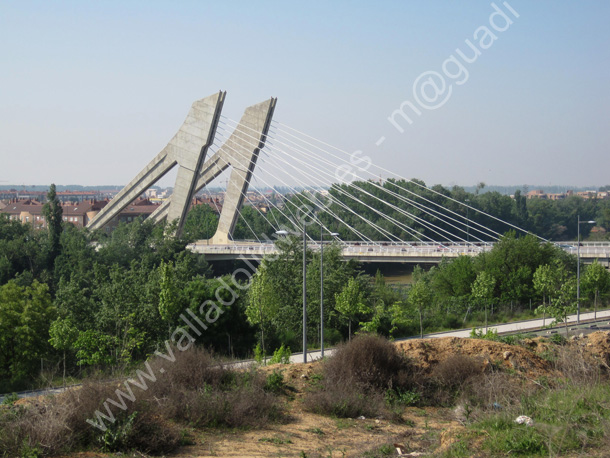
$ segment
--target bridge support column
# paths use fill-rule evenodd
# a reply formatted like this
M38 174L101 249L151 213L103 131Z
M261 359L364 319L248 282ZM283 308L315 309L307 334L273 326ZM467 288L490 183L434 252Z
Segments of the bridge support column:
M264 146L275 107L277 99L273 98L247 108L237 126L223 145L219 148L217 152L201 165L194 193L198 192L213 180L231 165L232 169L217 230L210 240L211 244L227 244L230 240L254 170L259 152ZM156 221L160 221L165 218L171 218L170 211L174 195L149 217Z
M178 219L177 233L181 232L187 212L196 189L197 174L213 141L226 93L222 92L194 102L183 124L167 146L127 185L96 216L87 226L91 229L99 229L106 225L134 200L162 177L177 164L180 166L176 180L172 201L167 214L171 220Z

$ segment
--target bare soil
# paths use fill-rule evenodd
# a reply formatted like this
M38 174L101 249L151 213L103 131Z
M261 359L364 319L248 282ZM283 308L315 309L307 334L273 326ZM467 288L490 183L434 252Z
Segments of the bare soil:
M406 456L435 456L448 449L458 436L465 434L467 430L451 409L410 407L405 409L402 423L393 423L384 418L348 419L335 419L303 411L301 401L303 396L316 382L317 374L321 369L321 363L266 366L260 369L269 373L280 370L289 388L284 402L288 417L284 424L274 424L251 430L206 429L190 431L194 445L184 446L171 456L178 458L235 457L346 457L357 456L386 444L399 444ZM436 365L454 355L462 355L480 359L484 368L490 364L507 368L522 382L524 378L533 382L541 377L553 378L559 376L547 359L553 347L545 338L526 339L521 346L476 339L450 338L403 341L396 344L423 374L431 373ZM567 340L566 345L577 349L592 363L608 367L610 363L610 332L598 332L588 335ZM102 458L118 456L95 453L70 454L69 458ZM477 438L472 443L472 456L486 456L477 452Z

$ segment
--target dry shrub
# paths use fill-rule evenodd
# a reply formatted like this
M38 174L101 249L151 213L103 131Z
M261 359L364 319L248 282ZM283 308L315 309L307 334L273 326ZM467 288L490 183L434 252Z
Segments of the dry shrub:
M164 417L198 426L219 426L238 427L263 425L269 421L280 419L281 415L277 397L264 390L265 380L263 375L255 371L247 373L235 373L230 387L225 385L224 389L216 388L209 385L205 388L197 390L185 389L170 391L163 399L155 398L159 403L159 410Z
M304 406L306 410L316 413L321 414L345 418L355 418L360 416L371 417L384 413L386 408L383 396L378 393L365 393L356 385L340 385L332 383L325 383L322 389L307 394L304 400Z
M235 371L230 370L215 360L212 353L203 348L193 346L187 350L181 351L174 347L170 349L175 359L173 362L157 356L149 362L153 373L158 374L156 382L150 386L153 394L162 396L177 390L204 390L206 386L219 387L231 382L235 376Z
M266 378L257 372L238 372L216 363L210 353L204 350L193 348L183 352L173 349L176 359L173 363L161 358L154 359L148 363L157 380L146 380L147 389L141 389L128 382L135 401L123 397L126 410L107 402L108 398L120 404L118 389L129 396L129 392L124 381L103 382L87 381L81 387L50 398L39 404L31 404L25 407L16 406L0 410L0 451L5 451L6 456L19 456L29 449L36 449L38 454L47 456L84 447L97 446L111 451L136 450L142 453L165 454L176 448L181 440L181 432L175 421L205 426L257 426L280 416L277 398L264 390ZM115 419L114 423L96 416L96 410L108 416L108 407ZM104 424L106 431L102 431L88 423L87 419ZM149 373L145 366L141 372Z
M425 401L431 405L438 405L443 406L452 405L456 399L474 379L482 376L483 372L483 367L482 362L477 359L462 355L454 355L437 364L432 370L430 376L420 378L418 385L418 390Z
M459 389L465 385L472 378L481 375L483 371L482 361L477 359L462 355L453 355L436 365L432 371L432 377L438 384L441 388L453 390Z
M464 401L483 410L490 410L512 406L518 406L522 398L535 390L534 385L505 372L499 371L486 373L478 377L471 377L468 384L464 389L462 397Z
M201 348L193 347L185 351L173 350L175 361L171 362L159 357L149 363L153 371L158 374L162 367L164 372L151 387L146 394L151 403L157 403L159 412L165 417L199 426L223 426L236 427L262 425L269 421L280 417L277 397L264 390L266 379L264 375L254 370L248 372L238 371L216 361L211 353Z
M605 372L601 367L589 358L586 358L582 348L573 346L558 346L555 353L555 358L553 362L555 369L562 373L568 381L576 385L591 385L600 381Z
M364 390L373 392L393 388L406 388L409 384L410 379L408 371L408 363L406 359L393 344L383 337L372 335L360 335L347 344L340 345L324 365L324 376L328 383L340 386L355 384Z
M134 449L144 453L166 453L173 450L178 446L181 436L179 429L174 425L166 422L152 411L146 401L136 399L135 403L126 403L128 409L124 412L117 408L111 408L116 421L105 421L106 432L95 428L85 420L94 418L96 410L107 413L103 405L107 398L116 399L116 383L87 382L81 387L47 399L42 403L32 403L23 407L17 406L4 413L0 421L0 448L6 452L8 456L19 456L26 450L36 449L39 455L50 456L76 448L96 445L109 450L125 450ZM132 416L127 429L124 419Z
M323 382L318 389L307 394L304 403L306 409L318 413L342 417L357 417L362 415L368 417L383 414L389 414L384 399L385 392L390 389L402 389L410 386L407 361L394 345L382 337L371 335L360 335L350 342L339 346L332 355L324 364L323 371L324 377Z

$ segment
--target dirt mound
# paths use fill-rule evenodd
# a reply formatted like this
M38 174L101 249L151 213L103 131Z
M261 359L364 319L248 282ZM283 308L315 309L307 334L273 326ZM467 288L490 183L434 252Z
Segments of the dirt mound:
M600 359L606 366L610 365L610 331L597 331L576 341L583 345L584 343L585 350Z
M543 376L555 375L549 362L541 358L536 354L523 347L480 339L450 337L444 338L409 340L396 343L417 368L429 375L436 365L455 355L460 355L482 360L484 368L492 365L513 370L533 379Z

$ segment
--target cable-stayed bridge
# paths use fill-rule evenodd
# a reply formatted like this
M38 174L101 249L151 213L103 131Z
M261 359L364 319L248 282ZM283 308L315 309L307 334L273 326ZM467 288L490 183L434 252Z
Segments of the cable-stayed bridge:
M276 251L273 240L287 233L302 233L314 250L320 248L320 239L340 243L344 258L373 262L439 262L442 258L476 254L490 249L505 231L527 232L518 226L473 206L465 197L462 202L440 189L430 188L416 180L407 179L390 170L375 165L372 159L360 151L349 153L273 119L277 99L272 98L247 108L239 121L221 115L226 93L219 93L194 102L184 123L170 142L88 225L93 229L102 227L176 165L178 171L172 196L149 217L156 221L177 221L176 232L181 233L193 197L198 191L208 192L209 184L229 172L226 192L216 232L210 239L193 244L190 249L205 254L208 259L258 258ZM581 246L581 257L609 259L609 244L586 245ZM266 224L264 231L251 227L252 222L241 215L244 204L253 206ZM279 185L290 190L294 197L290 201L279 202L263 191ZM252 241L240 241L233 238L235 226L240 217L252 234ZM269 209L264 212L251 201L252 194ZM576 245L563 244L565 251L576 252Z

